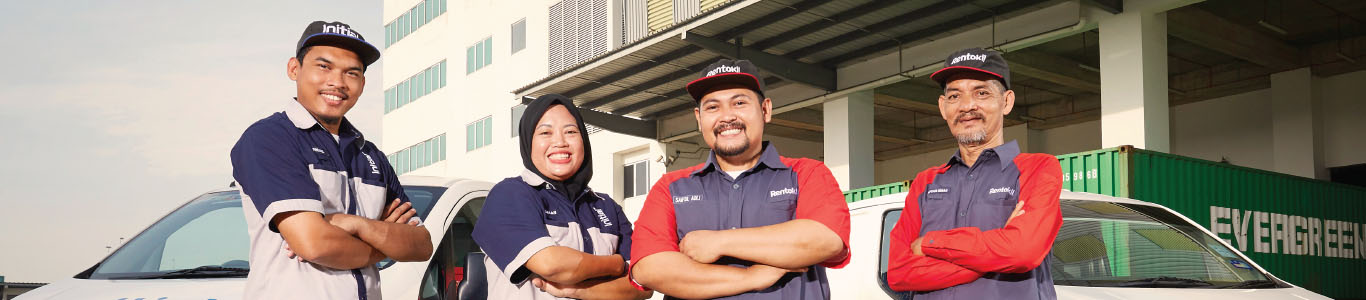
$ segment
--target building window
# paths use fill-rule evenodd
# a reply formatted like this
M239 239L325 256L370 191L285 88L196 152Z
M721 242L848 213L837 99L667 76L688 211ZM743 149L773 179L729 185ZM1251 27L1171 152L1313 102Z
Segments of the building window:
M644 195L649 191L648 181L649 179L649 166L648 161L642 161L626 164L623 168L623 198L627 198Z
M390 154L388 158L396 173L403 174L443 161L446 157L446 135L445 133L400 150Z
M385 46L386 48L402 39L413 32L418 28L428 23L433 19L446 12L446 0L425 0L418 3L413 7L385 26Z
M395 110L421 97L431 93L446 85L445 75L446 71L446 61L442 60L385 91L385 113Z
M466 128L467 146L467 152L487 146L492 143L492 133L491 135L492 120L491 116L487 116L472 123L467 124Z
M489 65L492 63L492 40L490 36L484 39L467 48L467 74L472 73Z
M524 18L512 24L511 33L511 53L516 53L519 51L524 49L526 45L526 19Z
M520 129L520 121L523 114L526 108L526 104L518 104L511 108L511 114L510 118L511 122L511 137L518 137Z

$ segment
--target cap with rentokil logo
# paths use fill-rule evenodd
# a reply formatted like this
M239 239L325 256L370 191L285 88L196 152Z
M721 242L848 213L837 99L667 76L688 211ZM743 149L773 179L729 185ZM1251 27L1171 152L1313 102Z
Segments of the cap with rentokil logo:
M314 21L307 26L297 44L295 55L300 56L302 50L310 46L322 45L338 47L355 52L366 67L379 59L380 51L375 47L367 42L360 33L345 23L337 22Z
M759 97L763 99L763 84L759 77L759 69L747 60L739 60L721 59L703 69L698 79L692 81L685 85L685 89L696 101L700 101L707 94L713 91L713 87L723 84L735 84L743 86L755 91Z
M1010 87L1010 78L1009 69L1006 61L999 52L980 48L970 48L955 52L945 59L944 67L932 74L931 79L939 83L941 88L946 86L946 80L954 75L964 72L975 72L987 74L998 78L1008 91Z

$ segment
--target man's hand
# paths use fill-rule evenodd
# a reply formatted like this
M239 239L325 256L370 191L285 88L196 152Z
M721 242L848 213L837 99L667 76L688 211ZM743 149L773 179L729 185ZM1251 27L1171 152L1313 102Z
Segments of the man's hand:
M385 222L402 224L417 225L415 220L411 222L407 221L416 214L416 210L412 208L410 204L406 202L401 204L396 198L387 208L381 220ZM342 229L352 235L358 235L363 223L367 219L357 216L343 213L325 214L324 219L332 225Z
M910 248L913 255L920 256L925 256L921 247L922 245L923 237L919 237L911 243ZM1009 223L1026 212L1023 210L1024 204L1023 200L1018 202L1014 209L1011 213L1009 218L1007 219L1006 223Z
M410 222L408 221L416 214L416 210L412 208L410 202L404 202L401 204L399 199L395 199L393 202L392 200L380 219L386 222L397 223L407 223L410 225L417 225L416 221Z
M295 254L286 241L284 244L283 242L284 249L288 258L294 259L298 261L299 262L304 262L304 258Z
M579 284L558 284L554 282L543 279L539 277L534 277L532 280L533 285L537 288L556 297L565 298L572 298L576 299L583 298L579 293L585 289L577 285Z
M1024 203L1021 199L1021 201L1017 201L1017 204L1012 212L1008 218L1006 222L1008 224L1016 218L1025 213L1023 209L1024 205Z
M700 263L709 264L718 260L722 256L721 251L721 246L724 235L722 232L709 230L695 230L687 234L679 243L680 252Z
M752 291L759 291L773 286L783 276L787 273L792 272L801 273L807 271L807 268L791 269L786 269L760 264L756 264L745 269L749 274L748 279L753 280Z

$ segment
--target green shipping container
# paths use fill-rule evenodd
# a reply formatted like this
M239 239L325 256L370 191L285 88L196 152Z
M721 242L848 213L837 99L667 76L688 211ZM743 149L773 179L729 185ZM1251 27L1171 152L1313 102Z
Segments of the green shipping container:
M1366 299L1366 289L1361 286L1366 280L1366 189L1362 188L1267 171L1123 146L1119 147L1057 156L1064 176L1063 185L1064 190L1096 193L1142 200L1167 206L1202 225L1248 256L1258 264L1280 278L1320 294L1337 299Z
M856 189L843 192L846 202L849 203L881 196L909 191L909 181L901 181L892 183Z

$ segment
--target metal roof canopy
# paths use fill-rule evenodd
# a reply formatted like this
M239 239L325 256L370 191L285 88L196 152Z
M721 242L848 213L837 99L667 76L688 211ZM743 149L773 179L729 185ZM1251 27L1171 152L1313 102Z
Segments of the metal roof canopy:
M919 0L885 1L871 0L796 0L786 3L777 1L737 0L655 33L647 37L513 91L519 97L558 93L574 99L579 106L602 113L585 120L604 129L659 140L659 133L649 134L657 128L656 119L686 111L695 104L682 87L698 75L704 67L721 58L750 59L764 71L763 78L771 88L795 83L829 93L838 91L837 68L955 34L1005 15L1021 13L1039 4L1066 1L1024 0L929 1Z

